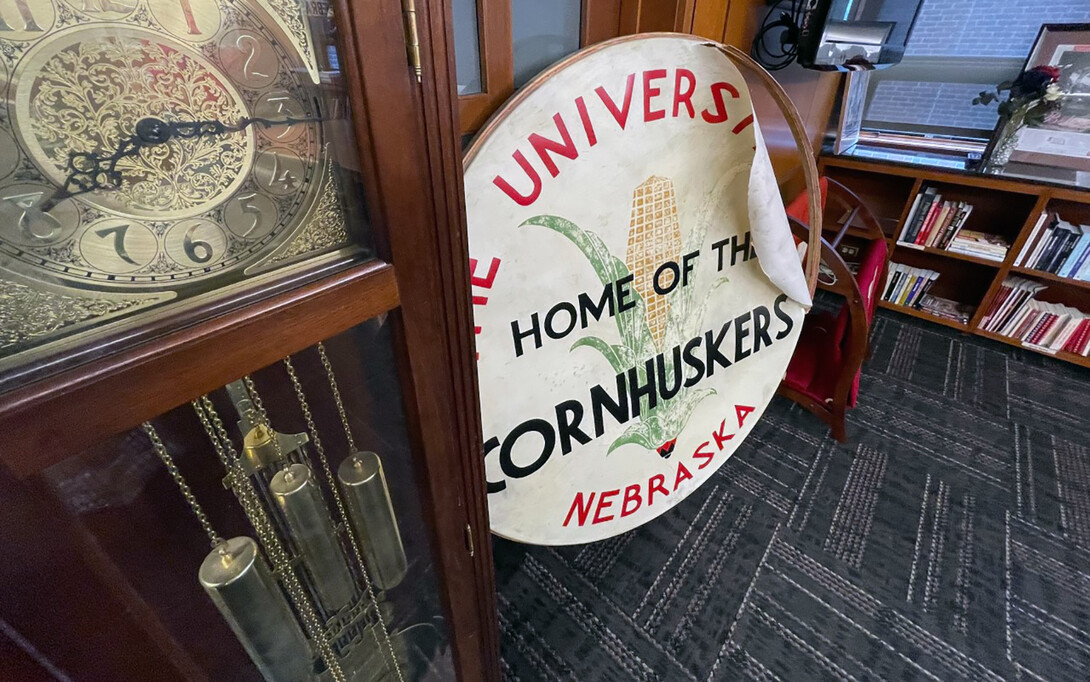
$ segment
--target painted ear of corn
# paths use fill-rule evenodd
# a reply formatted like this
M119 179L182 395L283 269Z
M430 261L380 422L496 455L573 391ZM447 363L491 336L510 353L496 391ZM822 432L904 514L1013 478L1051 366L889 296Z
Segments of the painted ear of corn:
M659 267L668 262L680 263L682 242L677 213L676 194L671 180L657 176L651 176L634 190L625 264L634 277L633 286L645 303L647 324L657 349L663 351L670 305L669 296L656 293L653 286L654 274ZM674 284L672 272L664 272L659 282L660 287L667 288Z
M670 179L652 176L634 190L628 245L624 263L612 254L599 237L558 216L542 215L527 219L521 226L541 226L561 234L579 248L594 270L603 286L611 285L632 273L637 305L614 316L621 343L612 344L599 337L590 335L578 339L570 348L590 347L602 354L617 374L635 367L640 383L647 383L645 361L680 339L679 335L699 326L702 322L711 292L727 279L714 282L699 302L695 298L696 285L679 286L666 296L655 294L653 287L654 271L666 261L680 262L682 240L673 185ZM714 389L696 387L682 390L670 400L659 400L655 408L650 408L646 397L642 398L641 413L610 446L609 453L624 445L635 444L647 450L658 450L681 434L697 404L716 393ZM707 220L703 219L689 239L693 250L699 249L706 233ZM672 355L664 355L666 375L673 375ZM660 279L660 286L670 286L669 274Z

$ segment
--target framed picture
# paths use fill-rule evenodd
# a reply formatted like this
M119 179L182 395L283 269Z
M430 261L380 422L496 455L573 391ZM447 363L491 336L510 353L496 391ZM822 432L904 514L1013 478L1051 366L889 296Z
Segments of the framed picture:
M1023 129L1019 136L1010 161L1090 172L1090 24L1045 24L1041 29L1022 71L1038 66L1054 66L1060 69L1059 85L1063 95L1056 110L1048 114L1041 125Z
M834 153L839 155L849 152L859 141L871 71L851 71L846 75L838 120L837 133L834 145Z

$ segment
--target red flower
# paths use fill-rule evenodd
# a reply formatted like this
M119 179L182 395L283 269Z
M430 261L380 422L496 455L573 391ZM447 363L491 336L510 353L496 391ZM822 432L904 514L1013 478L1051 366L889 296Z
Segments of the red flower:
M1060 68L1056 66L1043 65L1041 66L1034 67L1028 71L1047 75L1052 83L1058 82L1061 72Z

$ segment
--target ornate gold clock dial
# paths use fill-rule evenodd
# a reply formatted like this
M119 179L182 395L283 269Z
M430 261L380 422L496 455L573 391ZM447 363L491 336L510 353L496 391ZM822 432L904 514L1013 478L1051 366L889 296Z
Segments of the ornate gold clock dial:
M71 154L116 149L123 139L134 134L135 123L148 117L169 121L215 120L233 122L242 119L246 111L241 94L218 68L198 53L163 35L132 27L111 27L63 32L38 44L22 61L14 95L16 121L27 122L18 129L25 149L43 174L59 186L66 182ZM137 155L121 160L116 168L126 180L113 191L88 193L85 199L90 205L115 214L140 218L173 219L199 215L225 201L246 178L255 154L252 129L215 137L205 137L148 147Z
M0 114L0 281L38 282L60 295L106 300L191 295L303 256L349 243L340 187L323 140L327 87L314 85L313 49L300 2L259 0L0 0L0 84L7 90L6 107ZM5 298L0 288L0 318L19 318L28 298ZM144 135L148 121L163 126L164 137L152 139ZM43 333L51 333L71 322L63 320Z

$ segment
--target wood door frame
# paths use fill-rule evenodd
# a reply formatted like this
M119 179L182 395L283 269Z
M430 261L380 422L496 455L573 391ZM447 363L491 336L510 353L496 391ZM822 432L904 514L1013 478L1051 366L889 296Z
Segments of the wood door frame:
M510 0L476 0L481 68L482 92L458 97L459 111L459 130L462 135L472 134L481 129L494 112L498 110L514 92L513 45ZM628 0L581 0L580 37L580 48L621 35L621 7ZM449 43L452 58L455 44L452 39ZM453 84L456 89L456 77Z
M459 117L461 134L467 134L479 129L497 108L510 96L514 89L511 9L509 0L475 0L477 21L478 46L481 72L481 92L459 97Z
M444 612L459 680L499 680L498 634L472 332L461 165L455 119L454 76L447 0L417 1L424 76L419 85L406 59L402 6L399 0L335 0L344 42L344 70L370 203L368 207L381 260L365 263L147 341L0 396L0 490L28 504L48 493L39 479L28 478L53 462L252 371L358 324L384 310L391 310L404 404L419 477L423 516L430 530ZM18 528L0 522L0 538L21 543L11 554L13 576L42 603L64 608L70 621L95 624L101 636L112 643L111 632L123 633L126 641L105 648L97 658L77 646L62 652L45 634L60 608L37 613L0 611L24 635L47 659L54 657L72 672L93 664L121 679L137 670L156 670L158 679L200 678L181 645L165 632L155 615L107 560L79 546L71 519L27 513ZM98 598L74 603L71 589L36 577L29 586L18 557L32 557L36 550L46 557L62 557L67 585L87 585ZM150 397L117 406L120 387L147 389ZM248 347L260 325L269 341L258 349ZM37 528L47 535L42 548L28 544ZM185 380L177 381L165 368L187 367Z

